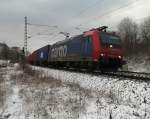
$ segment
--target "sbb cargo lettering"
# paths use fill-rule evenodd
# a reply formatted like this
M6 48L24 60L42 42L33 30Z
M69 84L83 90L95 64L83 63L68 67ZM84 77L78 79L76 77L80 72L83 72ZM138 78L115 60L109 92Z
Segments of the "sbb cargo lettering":
M56 47L58 48L53 48L51 52L51 57L53 58L62 57L66 57L67 53L67 46L65 44L64 46Z

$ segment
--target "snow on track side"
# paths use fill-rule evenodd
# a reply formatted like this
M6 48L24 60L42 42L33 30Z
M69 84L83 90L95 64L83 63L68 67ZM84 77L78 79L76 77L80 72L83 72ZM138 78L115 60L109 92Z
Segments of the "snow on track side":
M114 78L99 76L94 76L86 74L80 73L69 72L60 70L51 69L49 68L33 67L33 69L37 70L41 70L45 72L43 75L50 76L56 79L59 79L63 81L64 82L69 82L76 83L80 84L81 87L92 90L97 91L104 93L107 95L111 96L111 97L117 105L121 105L114 111L117 111L120 107L122 110L123 111L131 111L139 113L134 115L146 115L147 118L150 118L150 84L146 82L139 82L127 80L119 80L119 78ZM127 110L124 109L124 105L127 109Z

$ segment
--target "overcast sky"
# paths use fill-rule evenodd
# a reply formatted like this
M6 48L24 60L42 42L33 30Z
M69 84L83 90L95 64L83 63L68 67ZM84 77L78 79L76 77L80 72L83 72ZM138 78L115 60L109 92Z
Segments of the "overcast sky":
M24 33L24 16L28 16L28 23L35 24L40 24L52 26L52 27L40 26L28 25L28 33L31 37L28 41L28 50L32 51L45 45L54 43L65 38L63 35L59 34L59 32L70 32L71 36L82 33L82 31L96 27L100 26L105 25L109 26L111 30L116 30L118 22L125 17L130 17L138 23L139 23L146 17L150 16L150 0L0 0L0 42L4 42L10 46L16 46L23 47ZM54 28L53 26L58 26Z

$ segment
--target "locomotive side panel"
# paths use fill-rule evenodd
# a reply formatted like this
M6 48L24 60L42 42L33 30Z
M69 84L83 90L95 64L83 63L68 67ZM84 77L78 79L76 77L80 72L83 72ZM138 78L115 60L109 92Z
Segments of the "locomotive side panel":
M79 35L81 36L78 36L64 42L56 44L53 45L49 54L49 61L70 61L74 62L79 61L77 62L84 61L92 61L92 52L93 48L92 43L92 37L83 37L83 35Z
M67 56L66 60L69 61L81 61L82 57L82 51L81 53L82 49L82 42L83 36L81 35L82 36L78 36L74 38L68 42L68 51L67 49L68 53L67 51Z
M67 49L68 51L67 44L68 44L66 41L65 43L57 44L52 45L51 49L49 51L49 62L65 61L65 59L67 55Z

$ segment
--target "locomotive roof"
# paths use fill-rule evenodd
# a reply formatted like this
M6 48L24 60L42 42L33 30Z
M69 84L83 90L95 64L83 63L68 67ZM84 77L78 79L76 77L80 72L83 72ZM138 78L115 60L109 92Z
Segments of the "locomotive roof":
M61 41L56 42L54 45L58 45L66 42L74 39L75 38L79 37L83 37L83 34L79 35L72 37L69 38Z

